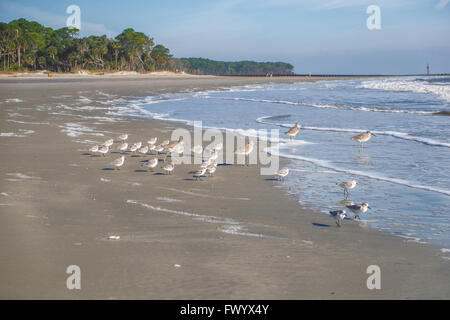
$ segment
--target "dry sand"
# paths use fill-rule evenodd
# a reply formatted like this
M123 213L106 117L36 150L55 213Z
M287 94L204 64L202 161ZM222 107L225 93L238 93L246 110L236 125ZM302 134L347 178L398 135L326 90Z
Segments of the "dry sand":
M86 152L91 145L88 140L101 142L125 132L130 134L130 141L145 141L154 135L167 140L177 123L105 115L106 110L81 109L85 105L106 107L97 101L110 99L104 93L125 96L149 95L153 93L211 89L242 84L300 80L288 79L200 77L195 78L166 77L118 79L0 79L0 266L0 299L110 299L337 299L450 298L450 262L443 259L438 247L410 242L364 228L354 221L344 221L343 227L337 228L330 217L302 208L296 200L274 186L282 184L261 176L256 166L219 166L215 177L192 182L192 165L179 165L172 176L144 172L140 166L141 157L128 157L122 170L104 170L118 154L109 154L105 157L93 157ZM66 267L77 264L81 269L81 290L67 290L66 285ZM381 269L381 290L368 290L366 285L368 265L378 265ZM107 240L110 235L120 236L120 240ZM80 96L88 98L93 102L79 101Z

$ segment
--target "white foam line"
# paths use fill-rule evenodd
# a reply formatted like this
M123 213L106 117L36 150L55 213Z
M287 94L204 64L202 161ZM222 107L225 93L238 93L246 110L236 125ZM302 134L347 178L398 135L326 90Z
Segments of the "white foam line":
M427 145L441 147L445 147L450 148L450 143L435 140L423 137L413 136L407 133L392 131L370 131L373 133L379 135L391 136L395 138L412 141L420 143ZM355 133L360 133L365 132L368 130L342 128L324 127L306 126L302 126L300 130L306 130L321 131L332 132ZM269 118L273 118L273 116L263 116L256 119L258 123L273 125L289 128L293 126L293 124L287 124L265 121L265 120Z
M329 161L311 158L295 155L280 152L280 151L277 152L275 148L268 148L268 152L274 155L305 161L316 164L316 165L339 172L359 176L361 176L381 181L394 183L417 189L440 193L445 195L450 196L450 190L443 189L434 187L416 184L407 180L402 179L390 178L385 177L377 174L355 170L347 169L343 169L332 165Z
M185 216L193 218L197 220L213 223L218 223L236 225L240 223L230 218L228 218L223 219L214 216L204 215L182 211L174 210L160 207L156 207L149 204L144 203L137 200L127 200L127 203L143 206L143 207L156 211L171 213L173 214Z
M219 196L212 196L204 194L187 191L176 189L175 188L159 187L159 188L172 191L186 194L191 195L202 197L211 198L225 199L234 200L239 200L248 201L252 199L248 198L238 198Z
M340 110L368 111L372 112L395 113L422 114L434 114L439 111L433 110L420 110L398 109L383 108L369 107L360 107L341 105L322 104L314 103L302 102L298 101L298 102L282 100L257 99L247 98L242 98L236 97L232 98L218 97L206 97L210 99L228 100L243 101L265 103L267 103L293 105L318 108L328 108Z

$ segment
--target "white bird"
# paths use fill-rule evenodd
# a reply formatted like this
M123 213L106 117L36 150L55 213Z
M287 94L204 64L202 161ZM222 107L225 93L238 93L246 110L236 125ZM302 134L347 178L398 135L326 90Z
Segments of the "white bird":
M200 169L194 172L193 177L197 179L196 180L200 179L201 181L201 177L206 175L205 174L207 169L205 168L200 168Z
M103 145L107 147L110 147L114 142L114 140L113 139L109 139L105 141Z
M124 141L128 139L128 134L122 134L118 136L118 140L123 142Z
M100 147L98 151L100 153L104 156L109 152L109 148L108 146L104 146L104 145Z
M138 152L144 155L146 155L148 152L149 148L148 146L144 146L140 148L139 148Z
M118 149L123 152L124 152L126 151L128 147L128 143L125 142L121 144Z
M158 138L156 137L154 137L152 138L146 142L150 145L155 145L157 141Z
M130 146L130 151L132 152L136 152L140 147L138 143L135 143Z
M89 150L89 151L93 153L94 153L98 152L99 148L99 146L97 145L92 146Z
M295 137L299 131L300 127L300 124L298 123L297 122L294 126L284 133L292 139L292 137Z
M113 165L119 170L120 170L119 167L121 167L123 164L124 166L125 158L123 155L119 158L118 158L111 162L111 165Z
M342 188L343 188L344 192L344 196L345 200L347 198L349 194L348 190L351 189L352 189L356 186L357 182L356 180L349 180L351 181L346 181L338 183L335 184Z
M235 153L237 155L245 155L247 157L253 150L254 146L254 142L252 141L251 141L248 143L243 147L236 150Z
M350 211L352 211L355 216L355 219L360 219L360 215L366 212L370 207L368 203L364 203L360 204L357 204L346 206Z
M152 172L154 168L158 165L159 160L158 158L155 158L151 159L147 162L142 165L148 168L150 168L150 169Z
M289 168L283 168L277 171L277 173L278 179L280 180L289 174Z
M198 154L202 154L203 150L203 147L201 145L197 145L193 147L191 148L193 149L191 149L193 153Z
M164 151L165 147L164 149L164 146L160 145L155 146L155 149L154 149L158 154Z
M334 211L329 211L330 215L334 218L337 226L340 227L345 217L347 217L346 211L342 210L338 210Z
M212 176L216 171L216 166L213 164L211 164L207 166L206 169L210 176Z
M165 140L159 145L164 146L166 146L170 144L170 140Z
M172 171L173 173L175 167L174 163L169 163L163 166L163 170L167 171L169 173L167 174L172 174Z

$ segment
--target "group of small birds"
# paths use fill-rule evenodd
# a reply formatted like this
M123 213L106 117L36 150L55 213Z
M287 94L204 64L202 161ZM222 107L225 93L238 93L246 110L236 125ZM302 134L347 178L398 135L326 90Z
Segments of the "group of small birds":
M360 204L354 204L354 203L346 205L346 208L351 211L354 215L355 219L360 219L360 215L366 212L370 208L369 203L365 202ZM365 142L369 141L372 135L377 136L370 131L367 131L351 137L351 140L359 142L359 147L363 148ZM349 181L335 183L344 190L344 199L347 199L349 195L349 190L354 189L358 181L354 180ZM348 216L345 210L332 210L334 211L329 211L330 215L335 219L336 225L340 227L342 225L342 221ZM285 131L285 135L289 136L291 139L297 135L300 129L300 125L301 124L297 123L286 132ZM289 168L285 168L278 171L277 174L284 177L289 173Z
M118 170L125 164L125 155L126 153L146 155L151 154L156 155L141 165L153 172L161 160L165 163L162 168L168 175L172 174L175 168L175 160L168 163L166 161L169 154L183 154L185 150L182 136L176 141L165 140L158 144L157 145L158 138L154 137L148 140L146 146L141 142L137 142L130 145L125 141L128 139L128 134L123 134L117 137L117 141L119 144L116 149L123 154L118 158L109 163ZM202 163L199 169L194 172L193 176L196 180L200 179L208 174L212 176L216 171L218 163L217 164L218 152L223 149L223 144L216 144L215 146L209 149L209 155ZM108 139L101 145L95 145L89 149L90 152L95 153L99 153L104 156L110 151L110 147L114 144L114 139ZM193 154L203 154L203 148L200 144L192 148ZM164 158L160 159L158 156L164 153Z
M165 154L163 161L165 164L161 167L169 176L174 171L175 167L174 161L166 163L167 156L170 154L183 154L185 150L182 136L176 141L165 140L157 145L158 138L154 137L148 140L146 146L141 142L137 142L130 145L126 142L128 138L128 134L121 134L117 139L118 145L117 150L123 154L110 163L118 170L125 164L125 152L138 153L142 155L152 154L155 152L156 157L150 159L141 165L153 171L157 167L160 161L157 155ZM200 179L208 174L211 176L216 172L218 154L223 148L223 144L217 144L208 150L210 155L204 159L198 169L193 172L193 176L196 180ZM93 153L98 153L104 156L110 151L110 147L114 144L114 139L108 139L101 145L95 145L88 150ZM360 204L350 204L345 206L354 214L355 219L360 219L360 215L364 213L370 208L368 203L365 202ZM354 180L335 183L344 190L344 198L347 199L350 190L356 187L357 181ZM342 222L347 216L346 210L335 210L328 212L335 220L337 226L341 226ZM254 148L254 142L250 141L244 146L233 152L237 155L249 156ZM363 143L368 141L374 134L369 131L351 137L352 140L359 142L360 147L363 147ZM300 124L297 123L291 128L284 133L292 139L297 135L300 129ZM289 168L282 168L277 171L278 181L289 175ZM193 154L204 155L204 148L200 145L196 145L191 150Z

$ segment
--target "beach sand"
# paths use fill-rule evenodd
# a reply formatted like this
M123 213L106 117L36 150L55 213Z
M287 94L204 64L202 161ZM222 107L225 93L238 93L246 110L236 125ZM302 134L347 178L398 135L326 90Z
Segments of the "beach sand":
M261 176L256 166L227 165L218 167L215 177L193 182L191 171L195 165L177 165L172 176L143 171L139 161L145 158L126 156L126 165L119 170L105 170L118 154L93 157L86 152L94 141L102 142L126 132L130 135L129 142L145 141L154 136L168 140L173 129L184 126L178 123L108 115L106 109L81 108L86 105L103 108L108 106L94 101L123 96L135 96L192 90L206 90L245 84L301 80L284 78L174 77L89 79L72 77L61 79L0 78L0 180L0 299L416 299L450 299L450 261L442 259L439 248L379 233L352 221L345 221L339 229L331 217L301 207L295 199L276 186L283 184ZM78 265L81 269L81 290L68 290L66 285L68 265ZM381 290L369 290L366 285L368 265L378 265L381 269ZM120 240L109 240L108 236L120 236Z

